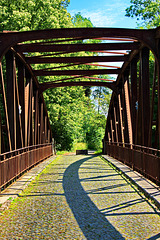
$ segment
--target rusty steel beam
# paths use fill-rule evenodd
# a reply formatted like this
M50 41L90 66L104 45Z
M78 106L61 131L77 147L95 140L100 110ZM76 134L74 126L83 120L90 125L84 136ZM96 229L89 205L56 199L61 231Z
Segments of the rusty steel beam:
M114 118L115 130L116 142L118 143L119 142L118 135L118 130L117 125L118 125L116 113L116 109L114 105ZM115 102L114 104L116 104Z
M141 54L141 80L142 106L142 145L144 146L148 146L149 131L150 121L150 91L149 74L149 49L147 48L143 48Z
M118 142L122 142L121 127L120 117L119 106L118 94L116 94L116 101L115 99L116 103L116 108L115 108L117 120L117 124L118 138Z
M149 130L148 145L150 147L152 147L152 136L153 136L152 132L153 118L154 114L155 102L155 97L156 93L155 95L156 86L157 70L157 64L155 61L154 68L153 80L152 89L152 95L151 102L150 115L150 119Z
M134 50L138 48L139 48L140 44L137 42L135 43L102 43L94 44L90 43L86 44L62 44L44 45L35 45L35 43L32 47L32 44L23 44L15 46L14 49L18 52L49 52L66 51L73 52L86 51L90 51L95 50L93 51L106 50Z
M32 125L31 127L32 123L32 103L33 87L33 83L32 78L29 78L29 88L28 103L28 109L29 107L28 112L28 146L32 145L32 140L31 142L32 138Z
M39 30L35 31L17 32L0 33L0 38L4 38L4 37L10 40L7 44L11 42L14 43L22 42L30 40L52 39L61 38L59 39L66 38L75 38L80 37L86 39L91 39L99 37L127 38L145 41L144 36L146 37L146 40L150 40L153 35L157 34L157 37L159 37L159 33L158 30L154 29L147 30L143 29L135 29L115 28L68 28L66 29L55 29Z
M84 78L97 80L101 81L110 82L115 82L115 80L102 78L95 77L91 77L83 75L70 75L73 77L65 78L62 79L51 81L56 83L60 82L63 82L69 80L74 80L78 78Z
M47 82L39 84L39 91L42 92L50 88L64 87L69 86L101 86L109 88L114 91L115 89L115 83L113 82L101 82L85 81L79 81L75 82L60 82L62 83L48 82L47 84Z
M138 145L142 145L142 97L141 84L142 86L141 77L141 67L139 63L139 69L138 84L137 100L137 114L136 129L135 144Z
M28 122L29 116L28 118L29 112L29 89L30 85L29 87L29 82L28 82L25 87L25 146L29 145L28 144Z
M116 55L126 55L127 57L128 54L125 50L124 52L120 51L115 51L117 52L113 51L92 51L90 52L103 53L112 54L113 56Z
M160 39L158 39L157 42L157 52L158 56L157 63L157 68L158 84L158 105L157 118L157 122L158 128L157 126L158 134L158 140L160 145ZM158 27L157 36L158 37L160 38L160 31Z
M43 143L44 129L44 125L43 112L43 103L41 103L40 108L40 143L42 144Z
M71 28L69 29L56 29L42 30L23 32L16 32L0 33L1 42L0 55L0 60L1 60L6 51L11 47L16 45L18 43L35 40L43 40L60 38L60 40L63 38L75 38L79 37L85 39L91 39L99 37L121 38L127 38L137 40L146 46L147 46L153 51L156 56L156 45L154 41L156 32L157 32L157 29L153 29L147 30L143 29L133 29L103 28Z
M110 74L119 74L121 71L121 69L94 69L92 70L56 70L51 71L39 70L35 70L33 71L36 76L56 76L73 75L87 75L89 76L93 75L97 75L101 74L99 75Z
M8 115L10 132L12 149L15 150L16 148L16 114L15 103L16 99L15 92L15 73L14 68L15 60L14 55L12 51L9 51L6 55L6 79L7 87L6 85L7 91L7 101Z
M26 59L27 63L32 64L36 64L53 63L80 63L78 64L84 63L101 62L120 62L127 61L128 57L126 56L94 56L86 57L88 56L80 57L46 57L37 56L33 57L26 57Z
M97 64L89 63L85 63L85 65L94 66L103 67L112 68L116 68L116 69L121 67L117 66L107 65Z
M99 38L95 38L93 39L100 40L108 40L106 41L110 40L113 41L126 42L126 41L129 42L135 42L136 40L128 38L112 38L108 37L104 38L106 37L103 37Z
M4 113L6 122L7 134L7 139L8 147L9 151L12 151L11 134L10 131L9 119L8 115L8 111L6 98L5 87L3 74L2 65L0 62L0 83L2 95L2 99L4 108Z
M133 135L132 126L131 111L130 103L129 88L129 79L128 81L129 77L128 74L124 76L124 92L125 98L126 114L127 118L128 132L129 142L131 145L132 148L133 140Z
M131 113L132 123L133 139L133 143L135 144L136 133L136 129L137 113L138 102L137 99L137 58L135 58L131 61L130 65L130 69L131 85Z
M22 122L21 115L20 110L21 112L20 105L19 93L18 84L16 72L16 65L14 66L15 82L15 97L16 99L15 104L16 112L15 110L16 114L16 138L17 142L16 144L17 148L21 148L24 147L23 135L22 128ZM23 89L22 90L23 92Z
M18 69L18 81L19 97L19 107L21 111L21 128L23 140L22 148L24 146L25 138L25 68L23 63L19 60L17 61Z
M75 78L79 78L77 77L82 78L92 79L96 80L110 82L115 82L115 80L102 78L92 77L80 75L76 76L78 75L75 75ZM61 79L60 81L62 81Z
M122 95L118 94L118 99L119 111L120 117L119 115L120 121L120 126L122 139L122 143L124 143L124 130L123 121L123 117L122 112L123 110L121 102L121 96Z

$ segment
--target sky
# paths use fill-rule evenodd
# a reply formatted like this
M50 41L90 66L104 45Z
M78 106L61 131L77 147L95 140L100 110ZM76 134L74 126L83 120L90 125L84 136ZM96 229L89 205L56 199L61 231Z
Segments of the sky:
M83 17L89 18L95 27L124 28L135 28L137 27L136 20L128 17L125 17L125 9L131 5L129 0L70 0L70 5L69 3L68 11L73 17L76 13L80 12Z

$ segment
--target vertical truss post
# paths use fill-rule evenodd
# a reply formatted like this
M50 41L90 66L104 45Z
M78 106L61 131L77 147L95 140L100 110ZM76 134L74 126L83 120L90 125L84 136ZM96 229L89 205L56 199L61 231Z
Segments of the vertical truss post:
M12 51L8 51L6 55L6 78L7 94L7 98L8 116L10 129L11 141L12 149L16 149L16 102L15 85L15 69L14 71L15 64L15 60L14 55Z
M29 108L29 83L30 82L26 83L25 90L25 146L27 146L28 142L28 122Z
M16 131L17 147L18 149L24 147L23 135L22 128L21 114L21 110L19 98L19 90L17 80L16 70L16 66L14 66L15 76L15 88L16 102L15 100L16 106L15 104L16 112Z
M1 114L0 115L0 155L2 152L2 127Z
M34 136L35 138L34 140L35 146L38 142L38 118L39 112L38 105L39 107L38 103L39 99L38 98L38 89L35 94L34 109L35 107L35 115L34 130Z
M121 100L121 96L119 92L118 97L119 110L120 118L120 123L121 133L122 139L122 143L124 143L124 130L123 123L122 110Z
M45 116L45 127L44 131L45 139L45 144L47 141L47 116Z
M51 141L51 132L52 131L48 130L48 143L52 142Z
M40 100L39 98L38 107L38 127L37 140L38 138L37 144L40 144L41 142L40 138L41 134L40 136L40 128L41 130L40 126L41 128L40 124L40 120L41 106Z
M109 144L111 142L111 138L109 130L108 132L108 138Z
M35 145L35 127L34 123L35 115L35 108L34 110L35 103L34 105L35 98L36 97L32 96L32 119L31 123L32 135L32 144Z
M44 138L44 125L43 112L43 103L41 103L41 108L40 121L40 142L42 145Z
M158 58L157 65L159 66L157 66L158 82L158 111L157 115L158 125L158 134L159 140L158 138L159 142L159 147L160 145L160 39L158 39L157 42L157 52Z
M148 146L151 147L152 147L152 126L153 122L154 108L155 96L156 82L157 68L157 64L155 61L154 70L153 80L152 89L152 97L151 102L150 117L149 132L148 142Z
M113 143L114 141L114 132L112 119L110 119L111 129L111 137Z
M147 146L148 146L149 131L150 121L150 93L149 74L149 49L145 47L145 48L142 49L141 54L141 60L140 58L141 64L141 83L142 105L142 145Z
M115 130L116 142L118 143L119 142L118 138L118 134L117 125L118 123L117 122L116 109L114 105L114 116Z
M0 82L2 94L2 97L4 109L6 123L7 133L7 137L9 149L9 151L12 151L11 139L10 130L9 121L8 112L6 98L5 88L3 75L2 66L0 62Z
M115 112L116 110L117 124L118 137L118 141L121 142L122 142L121 130L120 115L119 108L118 99L118 95L116 95L116 107Z
M29 82L29 104L28 108L29 106L28 115L28 146L31 145L32 145L32 113L33 115L32 108L32 102L33 86L32 86L33 84L31 76Z
M130 104L129 89L128 78L128 74L124 76L124 85L125 101L126 108L127 120L128 132L129 142L131 145L132 148L133 140L132 125L131 115Z
M135 144L140 145L142 145L142 103L141 98L142 100L141 94L142 96L141 91L141 66L139 66L139 71L138 86L137 91L138 89L137 100L137 114L136 125L136 129Z
M121 99L122 109L122 113L124 114L122 114L124 125L123 123L124 131L124 139L125 143L129 143L129 139L128 128L127 113L126 106L125 98L124 83L124 77L122 77L123 81L122 92Z
M21 110L21 126L22 130L21 128L23 139L23 144L25 141L25 68L22 62L20 61L17 62L18 68L18 81L19 97L19 107Z
M136 105L138 104L137 99L137 60L135 57L131 62L130 70L131 78L131 113L132 125L133 139L133 143L135 143L136 133L136 125L137 119L136 121L137 115L137 108L136 110L137 106Z

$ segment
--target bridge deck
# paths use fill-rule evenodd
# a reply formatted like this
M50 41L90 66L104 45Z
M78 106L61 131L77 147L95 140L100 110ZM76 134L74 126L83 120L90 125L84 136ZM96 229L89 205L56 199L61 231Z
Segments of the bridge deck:
M147 200L143 194L121 174L110 165L94 155L82 156L78 155L76 156L66 156L60 157L53 161L39 177L22 193L20 197L15 200L11 206L0 218L0 223L1 227L0 234L0 239L158 239L160 236L160 219L159 212L151 201Z

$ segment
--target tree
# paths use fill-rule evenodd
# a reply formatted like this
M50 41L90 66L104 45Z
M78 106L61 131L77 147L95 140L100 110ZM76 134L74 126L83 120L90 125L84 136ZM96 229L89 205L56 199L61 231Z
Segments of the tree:
M89 18L84 18L81 14L79 11L77 14L76 13L72 19L72 23L73 21L74 27L78 28L76 27L91 27L89 28L93 27L93 25Z
M111 92L110 90L105 87L100 87L102 86L93 88L92 95L94 99L93 100L95 106L98 112L98 114L102 114L106 116L107 116L109 103L110 102Z
M156 27L160 26L160 0L130 0L131 6L126 9L126 16L131 17L136 17L139 22L140 20L140 25L149 28Z
M101 145L101 140L104 136L105 122L105 116L97 113L90 98L91 90L90 88L80 87L67 87L63 88L49 89L43 93L47 108L53 135L57 144L57 147L61 150L69 150L72 148L74 141L79 142L87 142L89 147L94 148L99 148ZM0 20L1 23L0 27L0 31L6 30L17 31L40 30L38 29L73 27L93 27L93 25L89 19L85 18L79 13L75 15L72 20L70 15L67 11L67 7L69 3L69 0L25 0L0 0L0 13L1 11ZM44 82L63 79L65 77L44 77L38 78L39 82ZM89 69L94 66L83 65L71 66L75 69ZM83 53L79 52L75 56L82 56L82 54L86 56L91 56L96 53L88 52ZM73 43L90 42L96 42L100 40L77 40ZM61 69L69 69L72 67L63 65ZM44 67L37 64L35 67L37 69ZM47 67L58 67L55 63ZM74 56L74 53L71 53L66 56ZM86 80L86 78L80 78L81 81Z
M72 26L71 17L69 13L68 13L66 9L69 3L69 0L45 0L47 1L39 0L28 0L30 1L22 0L0 0L0 23L1 23L0 27L0 31L5 30L15 30L20 31L35 30L51 28L62 28L67 26L70 27Z

